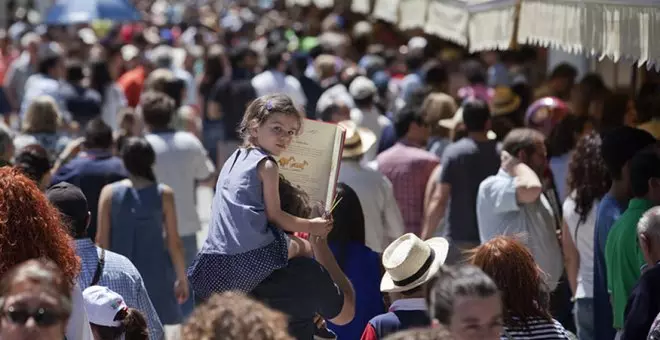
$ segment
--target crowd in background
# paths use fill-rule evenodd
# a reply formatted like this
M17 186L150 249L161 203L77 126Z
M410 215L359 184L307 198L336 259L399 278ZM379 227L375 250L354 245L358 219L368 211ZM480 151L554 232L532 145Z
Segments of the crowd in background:
M166 339L376 339L660 339L660 266L660 151L655 140L660 134L660 85L649 79L634 96L608 87L597 73L579 77L573 65L559 64L541 80L523 50L457 56L454 49L425 36L404 36L382 24L309 9L295 13L232 2L217 9L206 5L194 9L158 3L138 5L150 18L138 23L52 27L35 25L20 14L0 36L0 227L0 339ZM284 94L303 117L339 124L346 132L337 187L338 205L324 217L333 222L327 235L308 237L309 256L291 258L246 292L200 291L194 269L199 263L198 233L203 229L196 192L199 187L213 188L221 196L224 168L244 138L250 103L272 110L273 94ZM280 210L299 218L315 218L316 206L299 187L279 179ZM243 211L210 209L219 218L241 220ZM208 243L224 242L210 224ZM228 271L207 272L204 281L229 275ZM168 334L171 325L182 325L180 334Z

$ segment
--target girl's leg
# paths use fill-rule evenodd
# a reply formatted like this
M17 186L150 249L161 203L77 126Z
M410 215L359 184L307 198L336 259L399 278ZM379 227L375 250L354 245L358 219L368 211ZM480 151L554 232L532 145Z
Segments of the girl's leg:
M289 235L288 259L291 259L297 257L313 257L313 251L311 245L309 241L293 235Z

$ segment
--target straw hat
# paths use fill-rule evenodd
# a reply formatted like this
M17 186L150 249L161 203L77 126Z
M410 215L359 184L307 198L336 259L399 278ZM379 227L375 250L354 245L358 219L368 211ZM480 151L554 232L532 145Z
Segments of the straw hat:
M513 112L519 109L521 102L521 98L511 90L511 88L504 86L499 86L494 89L493 95L489 103L490 110L492 116L496 116L508 114Z
M337 123L345 130L345 139L342 154L342 158L348 158L361 156L365 153L375 144L377 137L373 132L367 129L358 127L351 119Z
M382 263L386 271L382 279L380 288L382 292L401 292L413 289L429 281L438 271L445 261L449 250L449 244L447 240L441 237L432 238L426 241L423 241L411 232L400 237L394 241L384 250Z

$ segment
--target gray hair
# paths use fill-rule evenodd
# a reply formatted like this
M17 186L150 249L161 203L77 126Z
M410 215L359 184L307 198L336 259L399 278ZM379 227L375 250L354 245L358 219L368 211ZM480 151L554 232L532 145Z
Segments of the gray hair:
M639 236L643 234L660 241L660 207L655 207L646 211L642 217L639 221L637 225L637 232Z
M3 123L0 123L0 155L4 155L10 148L11 147L11 143L13 143L13 139L14 135L10 128Z
M172 67L173 61L173 50L170 46L162 45L155 48L151 51L151 62L158 68L168 68Z

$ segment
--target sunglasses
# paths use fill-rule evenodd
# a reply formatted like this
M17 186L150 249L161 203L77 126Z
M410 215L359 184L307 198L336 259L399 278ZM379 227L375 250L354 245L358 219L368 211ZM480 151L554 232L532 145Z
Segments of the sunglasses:
M18 325L24 325L31 317L37 325L41 327L46 327L54 325L62 319L62 314L59 312L42 308L32 311L27 310L29 309L19 309L11 305L8 309L2 312L3 316L9 321Z

